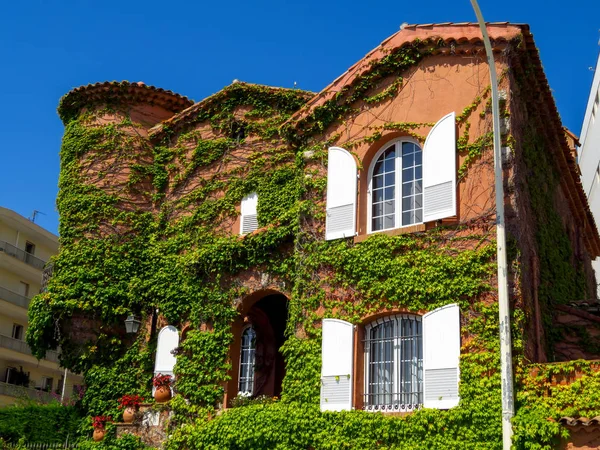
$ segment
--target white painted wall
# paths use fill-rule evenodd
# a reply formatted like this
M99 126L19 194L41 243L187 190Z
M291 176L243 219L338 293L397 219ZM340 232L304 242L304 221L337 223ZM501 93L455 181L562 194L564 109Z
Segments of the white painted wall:
M595 219L597 226L600 226L600 56L599 56L587 105L580 137L581 146L578 150L578 162L581 170L583 186L589 201L590 207ZM597 258L592 264L595 270L597 282L600 282L600 258ZM598 289L597 296L600 297L600 289Z

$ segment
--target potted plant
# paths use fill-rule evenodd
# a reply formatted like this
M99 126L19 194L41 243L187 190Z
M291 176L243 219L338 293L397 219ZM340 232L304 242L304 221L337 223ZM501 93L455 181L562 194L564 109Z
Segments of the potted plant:
M136 413L141 403L144 399L138 395L123 395L119 400L119 409L123 409L123 422L128 423L134 422L133 421Z
M92 424L94 429L93 436L93 440L97 442L97 441L101 441L104 439L106 432L105 426L107 422L111 420L111 418L107 416L95 416L92 420Z
M159 373L153 377L153 385L155 389L154 398L157 403L162 403L166 402L170 400L172 396L171 391L172 377L169 375L163 375Z

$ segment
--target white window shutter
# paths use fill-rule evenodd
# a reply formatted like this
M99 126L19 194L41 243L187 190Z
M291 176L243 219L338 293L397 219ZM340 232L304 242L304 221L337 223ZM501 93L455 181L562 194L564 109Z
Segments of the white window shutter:
M459 401L459 389L460 329L460 312L457 304L451 304L436 309L423 316L423 344L424 348L423 357L424 383L424 408L448 409L458 405Z
M423 151L423 185L424 197L423 201L424 213L424 223L456 215L456 136L455 115L453 111L438 121L427 136Z
M330 240L347 237L355 236L356 232L356 208L357 186L357 167L353 156L347 151L341 148L335 147L330 147L328 154L327 196L326 207L326 240Z
M174 368L176 361L176 356L171 352L179 346L179 334L177 328L170 325L161 329L158 336L154 373L155 375L159 373L165 375L169 375L174 376Z
M322 360L320 405L322 411L334 411L351 410L353 405L352 398L353 388L353 354L354 328L352 324L338 319L323 319L322 326Z
M257 209L258 197L256 193L251 193L243 198L241 204L241 219L240 234L246 234L254 231L258 228L257 213Z

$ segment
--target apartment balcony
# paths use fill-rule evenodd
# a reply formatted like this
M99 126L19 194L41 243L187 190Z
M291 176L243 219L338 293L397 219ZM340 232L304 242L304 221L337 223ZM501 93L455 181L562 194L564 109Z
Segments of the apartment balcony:
M39 258L16 247L15 246L4 241L0 241L0 251L9 255L39 270L43 270L46 262Z
M0 287L0 299L1 299L23 308L28 309L29 304L31 300L29 298L20 294L16 293L1 286Z
M47 403L53 400L53 397L51 393L23 386L19 386L3 382L0 382L0 395L2 395L19 398L27 397L33 400L39 401L43 403Z
M8 336L0 335L0 347L15 351L24 354L32 356L31 350L25 341L13 338ZM58 356L58 352L54 351L47 351L44 359L53 362L58 363L59 359Z

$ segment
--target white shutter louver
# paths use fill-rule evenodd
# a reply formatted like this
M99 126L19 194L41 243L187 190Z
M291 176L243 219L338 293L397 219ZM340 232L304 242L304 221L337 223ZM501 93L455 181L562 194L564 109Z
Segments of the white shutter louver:
M328 154L327 192L326 211L326 240L331 240L341 238L354 236L356 233L356 208L357 186L357 167L353 156L347 151L341 148L335 147L330 147Z
M459 393L458 389L459 381L460 337L460 312L457 304L451 304L436 309L423 316L423 336L424 404L425 408L448 409L458 405L459 401Z
M176 361L176 356L171 352L179 346L179 334L177 328L170 325L161 329L158 336L154 373L155 375L159 373L173 376L175 372L173 372Z
M322 326L322 362L320 403L321 411L339 411L352 409L353 359L354 328L352 324L338 319L323 319Z
M257 207L258 197L256 193L251 193L243 198L241 204L241 219L240 234L246 234L254 231L258 229L257 212Z
M424 223L456 215L456 142L455 113L451 112L438 121L427 136L423 151L423 185L424 197L423 201L424 213Z

